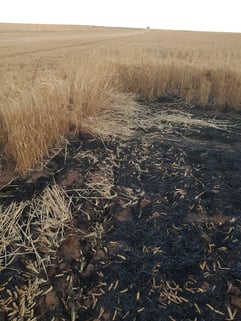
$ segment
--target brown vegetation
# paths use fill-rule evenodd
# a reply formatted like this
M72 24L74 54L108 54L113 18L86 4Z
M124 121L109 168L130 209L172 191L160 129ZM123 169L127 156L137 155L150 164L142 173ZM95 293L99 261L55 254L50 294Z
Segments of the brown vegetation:
M241 73L239 66L241 55L241 34L209 33L176 31L142 30L69 26L34 26L1 24L0 29L2 33L1 47L0 112L0 150L4 157L15 164L16 170L23 173L29 169L47 153L49 149L68 133L76 133L82 130L87 117L111 107L118 98L119 93L133 93L146 99L153 99L163 96L177 96L189 103L202 106L211 105L222 108L241 109Z
M241 75L239 67L241 51L239 34L208 33L65 26L34 26L0 24L1 37L0 50L0 222L0 320L132 320L137 317L141 320L154 319L196 320L201 317L207 320L240 320L240 247L237 241L240 237L240 114L233 112L229 114L217 112L226 109L240 111L241 103L240 89ZM49 160L43 166L23 177L13 178L14 169L23 174L45 157ZM154 100L147 103L142 100Z

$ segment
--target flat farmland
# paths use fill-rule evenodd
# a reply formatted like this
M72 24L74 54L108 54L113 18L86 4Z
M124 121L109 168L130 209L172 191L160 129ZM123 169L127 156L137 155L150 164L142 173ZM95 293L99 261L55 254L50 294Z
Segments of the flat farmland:
M45 51L54 54L54 52L60 50L60 52L64 49L66 54L71 53L71 47L79 47L86 45L103 41L113 40L120 37L139 34L140 32L133 31L133 29L126 29L93 27L64 26L30 25L21 25L1 24L1 59L13 57L14 58L22 55L37 54L39 58Z
M1 134L0 143L7 157L12 159L17 171L24 172L33 166L59 138L68 133L70 128L78 132L87 116L111 105L119 94L128 93L150 100L160 97L173 96L179 97L188 103L203 106L211 105L223 109L240 110L240 41L240 34L211 33L197 32L93 27L1 24L0 54L1 88L0 115L0 128ZM54 118L55 126L51 126ZM58 112L61 105L61 113Z
M0 24L0 320L132 321L157 320L163 321L241 320L241 245L241 184L240 180L241 134L241 34L80 26L33 25Z

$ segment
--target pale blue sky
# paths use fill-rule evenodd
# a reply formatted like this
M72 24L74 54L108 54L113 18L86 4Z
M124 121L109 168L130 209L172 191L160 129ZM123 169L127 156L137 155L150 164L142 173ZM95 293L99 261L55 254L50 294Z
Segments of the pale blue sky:
M144 28L148 26L152 28L170 29L214 31L241 32L240 5L240 0L144 0L48 0L0 0L0 22L42 23L91 25L112 26Z

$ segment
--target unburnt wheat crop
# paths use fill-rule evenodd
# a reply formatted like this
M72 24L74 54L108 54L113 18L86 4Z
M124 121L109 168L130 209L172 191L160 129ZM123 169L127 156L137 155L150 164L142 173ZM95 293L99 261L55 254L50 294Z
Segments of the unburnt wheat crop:
M115 105L120 93L131 93L150 101L162 96L176 96L191 104L202 106L210 105L220 108L241 109L241 72L240 68L241 52L241 35L235 34L131 29L66 26L30 26L1 24L0 28L5 34L0 42L0 147L0 152L8 162L13 164L18 172L24 173L47 155L50 148L70 133L77 134L83 129L88 118Z

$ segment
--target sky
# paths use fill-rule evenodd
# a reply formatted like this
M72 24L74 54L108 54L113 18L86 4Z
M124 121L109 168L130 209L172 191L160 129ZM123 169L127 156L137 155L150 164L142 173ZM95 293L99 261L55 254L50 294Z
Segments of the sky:
M190 30L213 31L236 32L241 32L240 5L240 0L0 0L0 22L23 23L64 24L107 26L112 26L138 28L146 28L148 25L150 28L165 29Z

